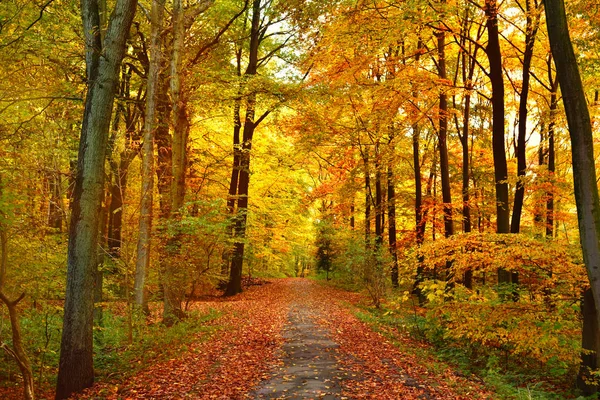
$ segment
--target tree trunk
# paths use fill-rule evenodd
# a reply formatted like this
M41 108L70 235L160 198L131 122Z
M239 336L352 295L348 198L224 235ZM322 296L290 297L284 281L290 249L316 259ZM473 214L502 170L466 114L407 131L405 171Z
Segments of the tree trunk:
M101 304L103 300L103 282L104 274L103 269L105 262L105 250L107 246L107 234L108 210L106 190L104 190L102 196L101 205L101 209L99 217L99 234L100 236L97 251L97 264L94 273L94 302L95 304L93 313L94 323L98 326L102 326L103 320L103 309Z
M226 297L242 292L241 282L244 253L246 231L249 183L250 154L255 125L256 92L251 92L246 98L246 112L242 136L237 196L237 209L235 218L234 249L230 270L230 278L225 293ZM261 37L261 0L254 0L252 8L252 19L251 26L248 65L244 75L250 77L256 75L259 61L258 54Z
M134 283L134 294L136 306L148 312L148 302L146 286L146 279L150 262L153 209L154 175L154 135L156 127L156 106L159 81L159 73L161 62L160 34L162 30L164 7L164 0L153 0L151 12L151 34L149 51L150 57L148 74L144 128L144 140L142 148L142 175L138 242L137 247L136 269Z
M546 211L546 237L552 238L554 233L554 199L555 171L555 135L556 115L558 108L558 97L557 93L558 85L558 81L552 77L551 57L548 61L548 73L551 90L550 97L550 107L549 111L550 115L550 122L548 126L548 141L547 160L548 174L551 184L551 189L547 192Z
M159 217L164 220L170 216L171 200L170 196L172 177L172 148L168 122L171 118L171 102L169 101L168 92L169 80L165 73L161 72L159 75L159 84L157 96L156 111L156 123L154 139L157 149L157 163L156 168L157 182L157 186L159 197ZM164 70L164 66L162 66L160 71Z
M0 343L0 348L4 349L16 362L18 364L23 380L23 398L27 400L35 400L33 375L31 366L22 342L22 335L19 321L17 308L18 304L24 297L24 293L14 301L9 300L3 292L0 286L0 300L7 306L11 325L12 337L12 349L3 343Z
M365 178L364 180L365 188L365 242L365 247L368 248L370 247L371 235L371 207L372 201L371 184L371 180L369 164L369 153L368 148L365 148L363 154L363 162Z
M383 199L381 171L380 154L379 143L376 143L375 146L375 245L378 252L383 243L383 229L384 225L383 216Z
M249 95L247 103L243 134L242 149L240 161L239 184L237 194L238 205L235 220L234 242L235 244L230 270L230 278L224 295L228 296L234 295L242 291L241 285L242 271L244 255L246 230L248 205L249 183L250 154L252 146L252 139L254 131L255 94L253 93Z
M171 152L171 160L172 176L170 192L170 219L180 220L185 197L185 179L187 159L187 140L189 125L185 101L182 91L181 78L181 63L184 47L185 32L184 11L181 0L174 0L173 5L173 40L170 64L170 85L172 106L173 128ZM177 233L167 241L167 257L161 264L162 269L161 280L164 295L163 322L167 325L171 325L184 316L182 305L184 293L180 270L174 261L180 251L181 243L181 234Z
M421 169L420 152L420 127L417 121L412 126L413 163L415 187L415 237L417 248L424 244L426 223L424 212ZM412 292L418 296L420 306L424 304L425 298L421 289L420 285L424 280L424 276L425 272L423 266L424 258L419 253L417 261L417 265L416 278L414 283ZM417 46L417 50L415 58L418 64L423 45L420 37ZM413 92L413 96L417 98L417 92Z
M438 147L440 158L440 170L442 191L444 229L445 237L449 237L454 234L453 220L452 215L452 203L449 172L449 165L447 144L448 118L448 109L447 96L445 92L445 88L441 88L439 98L439 119L438 142ZM445 34L442 30L441 32L436 33L437 39L438 63L438 73L440 80L445 81L447 78L445 48Z
M471 97L468 91L465 97L465 101L463 117L463 126L461 139L462 149L462 158L463 162L462 169L462 194L463 208L462 212L463 220L463 233L470 233L472 229L471 224L470 199L469 187L470 173L470 153L469 149ZM471 268L469 268L464 272L463 282L464 286L469 289L473 289L473 272ZM474 69L474 64L471 64L467 86L467 90L472 90L472 80Z
M234 106L233 120L234 124L233 135L233 161L227 201L227 208L231 217L231 221L228 232L232 239L235 234L235 222L234 217L236 213L237 193L239 180L241 153L240 137L241 127L241 115L240 115L242 99L242 83L240 80L240 85L238 91L238 95L235 99ZM229 249L227 255L222 263L221 274L225 277L229 272L232 260L231 255L234 249ZM241 78L241 60L242 52L239 48L236 54L238 77Z
M470 57L464 52L461 53L462 77L466 90L464 100L463 120L462 131L457 127L458 132L461 140L462 150L462 199L463 203L462 212L463 232L468 233L472 231L471 210L470 202L469 183L471 174L470 151L469 141L470 137L471 97L471 92L473 89L473 79L476 66L476 59L479 47L475 47ZM468 269L465 273L464 280L464 285L471 290L472 286L472 270ZM468 35L470 27L469 10L467 7L463 28L463 35ZM469 50L473 47L469 41ZM478 39L481 36L478 30ZM466 43L466 39L462 42Z
M535 40L539 23L539 17L532 18L531 13L530 1L525 1L526 9L526 25L525 50L523 54L522 85L520 96L519 112L518 117L518 133L516 151L517 149L517 173L518 177L514 200L513 210L510 229L511 233L519 233L525 192L526 160L526 143L528 108L528 100L531 62L533 57Z
M592 394L598 392L598 386L591 383L596 381L594 373L598 368L598 349L600 349L600 338L598 326L598 320L597 309L594 303L594 299L591 289L587 288L583 293L581 304L581 313L583 321L582 332L582 348L590 351L581 353L581 364L577 379L577 387L587 394Z
M507 163L506 158L504 127L505 120L504 99L504 85L498 27L498 6L496 0L485 0L486 27L488 34L488 44L486 50L490 66L490 71L489 75L492 87L493 126L492 137L492 142L494 166L494 173L496 192L496 199L497 233L510 233L509 199ZM511 273L503 269L498 269L498 283L511 283Z
M171 213L174 217L180 215L184 203L185 193L185 179L187 160L187 140L189 129L189 123L186 106L186 101L183 95L183 91L181 81L181 66L184 47L185 32L184 21L184 11L181 0L174 0L173 5L173 29L174 33L171 63L171 74L170 85L172 102L173 124L172 149L172 163L173 179L171 185Z
M33 375L30 362L23 345L20 325L17 308L18 304L24 297L24 293L13 302L5 295L3 291L6 280L6 275L8 267L8 235L5 228L0 221L0 300L7 306L10 320L12 336L12 348L8 347L5 343L0 342L0 347L10 356L14 359L20 369L23 380L23 398L27 400L35 400ZM0 183L0 197L2 193L1 181ZM3 213L0 210L0 217L4 217Z
M389 142L391 154L388 161L387 171L387 175L388 225L388 238L389 248L392 258L391 280L392 286L397 288L399 284L398 256L397 253L396 211L395 188L395 181L393 165L394 145L393 146L394 135L393 126L390 130L390 142Z
M136 154L136 152L129 150L121 151L119 164L114 166L114 169L111 165L112 179L109 186L110 202L108 216L108 239L107 237L108 252L112 258L119 258L121 254L122 242L123 210L125 193L127 189L128 175L128 169Z
M108 229L107 242L109 255L114 258L120 258L122 243L123 211L124 202L128 179L128 170L131 163L137 155L139 149L136 143L141 142L141 134L137 130L136 123L140 115L134 105L133 112L131 106L117 102L116 110L113 117L113 133L109 141L109 154L108 154L111 177L109 184L109 193L110 197L108 217ZM130 84L132 72L130 68L122 67L122 73L118 97L122 97L124 102L131 98ZM125 123L125 135L126 141L125 148L120 153L118 163L113 159L114 143L119 130L119 123L122 117Z
M98 3L92 0L83 0L82 5L82 16L86 41L86 58L88 87L79 148L77 171L69 232L67 281L61 349L56 394L56 399L64 399L92 385L94 380L93 359L93 318L94 272L97 266L96 257L99 229L99 214L104 183L104 166L111 112L118 79L119 68L125 51L125 45L137 4L136 0L118 0L108 26L104 48L97 31L99 21Z
M598 192L593 145L593 137L589 112L586 99L569 33L565 9L563 0L546 0L545 5L548 33L552 54L560 56L554 58L558 79L563 97L571 141L574 188L577 209L579 230L583 256L589 278L592 296L588 295L589 303L593 303L595 310L599 310L600 302L600 204ZM596 361L600 347L599 333L600 320L599 313L584 311L584 317L589 328L589 334L594 340L582 342L583 348L594 353L594 360L583 356L580 376L586 373L586 368L596 369ZM597 391L598 387L586 385L582 388L587 395Z
M448 120L448 108L447 97L444 86L440 87L439 104L439 111L438 147L439 153L441 182L442 188L443 215L444 225L444 235L447 239L454 234L453 214L449 171L449 164L447 142ZM437 40L438 62L438 75L441 81L447 80L445 45L445 31L436 32ZM445 278L447 282L446 291L451 290L453 286L453 281L452 262L448 261L445 267ZM442 0L442 3L446 2Z
M47 176L49 187L50 196L48 206L48 218L47 223L49 227L54 229L58 232L61 232L64 218L64 214L61 189L62 182L60 173L55 164L54 170L48 173Z

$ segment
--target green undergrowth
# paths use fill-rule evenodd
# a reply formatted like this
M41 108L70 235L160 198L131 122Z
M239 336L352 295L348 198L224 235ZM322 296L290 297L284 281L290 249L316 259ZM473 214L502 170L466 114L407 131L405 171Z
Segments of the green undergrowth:
M495 394L497 399L535 400L580 399L570 383L574 381L573 371L554 360L532 368L532 363L499 351L493 351L476 344L446 339L443 330L434 318L428 318L407 307L403 310L383 308L379 309L372 307L355 307L355 315L361 320L393 342L401 351L416 356L425 367L434 374L438 374L449 367L468 379L482 382ZM416 347L409 342L401 340L399 335L404 335L425 345ZM460 394L461 387L455 382L446 382Z
M94 344L94 361L97 375L109 378L118 370L120 376L132 374L152 363L163 361L188 351L191 345L207 339L211 334L220 329L220 326L207 325L207 323L220 317L222 313L211 308L208 313L201 314L196 312L189 313L187 318L170 327L166 327L159 323L147 324L143 315L135 316L132 321L131 340L128 318L110 313L104 313L102 327L95 327Z
M94 327L94 366L98 380L124 379L150 364L174 357L187 351L193 343L205 340L213 333L222 328L216 324L206 324L222 316L219 311L212 309L205 313L191 312L188 317L171 327L167 327L160 323L148 324L143 315L133 315L131 319L120 311L104 310L101 324ZM31 362L37 387L54 387L58 364L62 325L62 307L46 304L33 309L24 310L20 318L24 344ZM16 385L20 380L20 374L15 362L3 352L0 355L0 385ZM10 346L10 326L0 318L0 338Z

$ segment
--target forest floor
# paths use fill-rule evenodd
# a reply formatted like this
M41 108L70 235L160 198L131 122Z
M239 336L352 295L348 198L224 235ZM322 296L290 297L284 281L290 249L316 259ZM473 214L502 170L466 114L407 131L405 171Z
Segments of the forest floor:
M405 349L422 349L425 345L398 332L382 336L356 317L355 313L365 300L363 296L324 285L309 279L280 279L249 288L241 294L230 298L212 298L194 303L193 308L201 312L219 310L220 316L206 323L216 328L205 332L174 356L157 362L145 359L147 366L135 369L135 373L119 372L106 381L98 383L78 399L380 399L492 399L496 397L475 379L469 379L422 351L410 352Z

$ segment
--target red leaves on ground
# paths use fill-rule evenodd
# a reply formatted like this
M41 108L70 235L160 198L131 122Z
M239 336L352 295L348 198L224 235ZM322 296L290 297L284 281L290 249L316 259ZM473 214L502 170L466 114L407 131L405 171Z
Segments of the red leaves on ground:
M344 397L352 399L425 399L429 398L442 399L470 399L477 398L484 399L492 396L478 384L456 375L454 371L447 368L437 375L426 368L425 363L414 355L403 353L387 339L380 334L375 332L366 324L358 320L346 306L357 303L362 299L359 295L328 287L320 287L313 295L311 307L320 307L325 318L318 322L329 327L334 341L340 344L339 352L340 362L347 378L342 383ZM423 345L409 338L397 334L396 340L405 342L403 347L422 347ZM437 360L427 360L432 364Z
M77 398L82 399L248 399L261 380L268 379L280 363L281 351L276 351L282 344L282 330L287 320L290 304L298 294L290 285L303 285L306 291L301 304L317 323L329 331L332 339L340 345L336 353L341 371L342 398L355 399L467 399L492 397L481 385L458 376L448 368L427 369L427 365L436 364L436 359L423 360L412 354L403 353L387 339L356 318L351 308L361 299L360 295L322 286L307 279L297 280L276 280L271 284L251 287L245 292L232 298L194 303L194 307L202 312L212 308L222 311L222 316L208 323L221 327L206 338L200 336L184 353L167 361L152 364L152 360L148 360L149 366L133 376L116 378L115 382L101 382ZM402 342L404 348L425 346L397 332L389 331L395 340ZM51 393L43 393L39 398L51 398Z
M224 327L204 341L200 340L178 358L152 365L121 384L99 383L84 395L79 398L134 399L172 399L187 398L210 399L236 399L241 398L262 379L268 377L267 366L274 362L274 351L281 341L280 333L287 316L287 302L285 285L266 285L258 287L253 287L233 298L222 301L196 303L194 307L200 309L214 308L223 312L223 316L210 323Z

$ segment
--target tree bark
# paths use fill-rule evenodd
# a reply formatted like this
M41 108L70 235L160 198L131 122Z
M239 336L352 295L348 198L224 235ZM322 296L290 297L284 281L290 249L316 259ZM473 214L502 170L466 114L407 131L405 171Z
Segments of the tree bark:
M153 0L151 12L151 41L149 49L150 58L147 82L146 105L144 127L144 140L142 148L142 175L140 209L139 228L134 289L135 305L148 312L146 281L150 261L153 207L154 177L154 135L156 127L156 107L161 61L160 34L162 30L164 9L164 0Z
M365 193L365 225L364 229L365 237L365 247L368 248L370 247L371 237L371 209L372 201L370 168L369 167L369 153L368 148L365 148L363 154L363 163L365 178L364 177Z
M54 170L49 172L47 175L49 189L48 216L47 223L49 227L55 229L58 233L62 230L64 215L61 186L62 186L62 182L60 173L55 164Z
M12 348L8 347L5 343L0 342L0 347L10 356L14 359L18 366L23 379L23 398L27 400L34 400L35 398L33 374L30 362L23 345L21 328L17 309L18 303L25 297L24 293L15 300L10 300L3 291L6 280L6 275L8 267L8 235L6 231L6 227L0 222L0 299L7 307L11 326L12 338ZM1 181L0 183L0 197L2 193ZM4 216L0 210L0 218Z
M0 286L0 300L7 306L11 325L12 339L12 349L3 343L0 343L0 348L4 349L16 362L23 378L23 397L27 400L35 400L33 375L31 365L24 348L22 340L22 336L17 308L18 304L24 297L24 292L20 297L13 301L10 300L3 292Z
M387 182L388 234L389 251L392 257L392 261L391 278L392 286L397 288L399 285L399 271L398 266L397 243L396 218L395 179L393 166L394 144L393 145L394 135L393 127L390 128L390 138L389 142L391 154L388 161L387 170Z
M236 213L237 193L239 180L241 153L240 133L241 131L241 109L243 84L241 80L238 91L238 95L235 99L233 117L234 126L233 133L233 161L227 201L227 208L231 217L231 223L228 234L233 238L235 234L235 222L234 217ZM230 268L232 249L229 249L221 268L221 273L224 277L229 273ZM236 55L238 78L241 78L241 64L242 50L238 48Z
M375 243L377 252L380 249L383 243L383 226L384 228L383 208L382 176L381 168L379 143L377 142L375 145L375 211Z
M473 90L473 79L475 68L475 60L467 61L466 54L462 60L463 70L463 78L467 91L464 100L463 122L461 139L462 151L462 195L463 207L462 211L463 223L463 233L470 233L472 229L469 184L471 174L470 171L471 166L470 159L471 156L469 143L470 135L471 96L470 91ZM464 286L469 289L473 289L473 272L470 267L464 272L463 282ZM476 58L476 50L472 56ZM468 72L466 70L468 65Z
M552 238L554 233L554 205L555 165L555 137L556 115L558 108L558 96L557 92L558 86L558 81L552 77L551 56L548 60L548 75L551 89L550 94L550 105L549 109L550 117L550 122L548 126L548 141L547 160L548 174L551 184L551 189L547 192L546 209L546 237Z
M539 23L539 17L532 18L531 11L530 0L525 1L526 9L526 25L525 48L523 55L522 80L518 118L517 157L517 183L514 200L513 210L510 229L511 233L520 233L521 218L525 192L526 160L526 143L528 108L528 100L530 76L530 70L534 52L534 46Z
M246 111L242 135L237 196L237 207L235 219L234 240L234 252L231 263L229 281L225 293L226 297L242 292L241 282L245 243L248 206L248 198L250 162L253 135L256 127L255 122L256 92L252 91L246 98ZM253 0L252 7L252 16L248 62L244 76L249 77L256 75L259 61L258 52L261 40L261 0Z
M590 327L590 335L595 340L589 341L583 340L583 349L593 352L593 359L583 357L580 372L580 377L587 372L587 368L596 369L600 343L599 336L600 316L597 311L600 305L600 203L598 192L593 145L593 136L589 111L574 51L570 39L565 9L563 0L545 0L545 9L548 33L552 54L559 56L554 59L566 114L571 141L574 188L577 209L580 238L584 262L586 266L592 296L588 295L589 303L593 303L594 312L584 311L585 325ZM582 389L587 395L598 391L598 387L585 384Z
M413 163L415 190L415 241L418 248L424 243L426 223L423 201L423 197L420 154L420 127L417 121L412 126ZM423 266L424 259L422 255L418 255L416 277L412 292L418 296L419 304L424 305L425 298L419 285L424 281L425 273ZM423 44L419 38L417 46L417 54L415 58L418 64ZM417 93L416 91L412 93L416 99Z
M118 79L118 72L125 50L126 39L135 13L137 0L118 0L108 26L104 46L100 42L98 31L99 21L98 3L93 0L83 0L82 5L82 16L86 41L86 56L88 87L79 148L77 171L69 232L67 283L60 357L56 395L56 399L64 399L92 385L94 380L92 339L94 278L99 229L99 214L104 183L104 167L110 118Z
M449 237L454 234L452 211L452 203L449 172L449 164L447 142L448 120L448 105L446 92L444 87L441 87L439 97L439 111L438 149L440 156L440 170L442 191L444 229L445 237ZM445 31L436 32L437 40L438 62L438 75L441 81L445 81L447 78L445 48Z
M444 235L447 239L454 234L454 229L452 203L449 169L449 163L447 143L448 119L448 104L445 83L440 84L438 119L438 145L442 191L444 230ZM437 39L438 63L438 74L440 81L445 82L447 78L445 46L445 32L442 30L436 33ZM452 262L446 262L445 270L446 291L452 290L453 282ZM440 1L445 4L445 0Z
M171 104L173 123L173 132L171 146L171 159L172 177L170 191L170 219L180 221L185 197L185 179L187 159L187 140L189 125L185 101L182 91L181 78L181 66L184 47L185 31L184 10L181 0L173 0L173 39L170 63L170 78ZM182 309L183 293L178 266L174 261L180 250L181 244L181 234L176 233L167 240L167 257L161 264L162 269L161 280L164 295L163 322L167 325L171 325L185 316Z
M488 34L488 44L486 50L490 66L490 71L489 75L492 87L493 128L492 135L492 141L496 195L497 233L510 233L510 227L508 179L505 143L504 125L505 121L504 98L504 85L498 27L498 6L496 0L485 0L486 26ZM498 269L498 283L511 283L511 273L503 269Z

